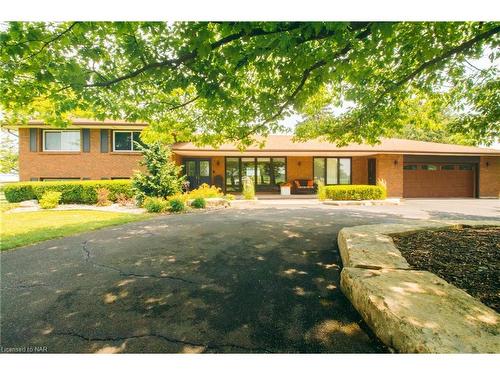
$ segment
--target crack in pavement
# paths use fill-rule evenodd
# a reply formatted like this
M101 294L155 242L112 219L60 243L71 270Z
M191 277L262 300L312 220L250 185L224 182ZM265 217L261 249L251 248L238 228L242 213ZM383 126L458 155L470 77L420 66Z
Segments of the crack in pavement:
M67 336L79 338L79 339L89 341L105 342L116 341L124 341L132 339L137 339L150 337L159 338L171 343L189 345L199 347L204 347L208 349L219 350L226 347L249 351L259 351L269 353L274 353L267 349L257 347L255 348L247 347L240 345L229 343L215 344L195 342L173 338L157 333L152 333L126 336L120 337L121 336L111 337L90 337L74 332L54 332L51 334L58 336Z
M197 282L179 277L165 275L147 274L141 274L130 272L126 272L121 269L117 267L112 266L95 262L90 259L91 257L90 250L88 247L88 240L82 243L82 248L85 254L85 261L93 265L98 267L105 268L118 272L121 276L126 277L147 278L166 279L170 280L179 281L190 284L198 284Z

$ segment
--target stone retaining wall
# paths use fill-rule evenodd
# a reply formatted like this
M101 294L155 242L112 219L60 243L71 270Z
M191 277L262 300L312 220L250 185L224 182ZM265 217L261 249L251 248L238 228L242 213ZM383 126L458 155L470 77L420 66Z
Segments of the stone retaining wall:
M500 221L467 221L430 222L414 224L392 224L370 225L345 228L339 232L338 243L344 267L341 273L341 289L374 332L385 344L400 352L409 353L500 353L500 315L463 291L430 272L413 270L394 244L389 234L415 231L459 228L464 225L471 226L500 225Z

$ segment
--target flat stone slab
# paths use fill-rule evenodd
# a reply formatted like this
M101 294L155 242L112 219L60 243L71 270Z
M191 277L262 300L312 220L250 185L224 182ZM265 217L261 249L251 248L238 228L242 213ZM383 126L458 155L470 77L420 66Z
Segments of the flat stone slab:
M467 227L500 226L500 221L496 220L483 221L457 220L433 221L408 224L377 224L343 228L338 234L338 244L344 268L341 274L341 289L374 332L385 344L394 348L400 352L416 353L500 353L500 315L473 297L430 272L412 270L408 263L393 243L391 234Z
M31 200L29 200L23 201L19 203L19 207L37 207L38 205L38 201L35 199Z
M207 207L226 207L230 205L229 201L227 199L223 198L207 198L205 199Z
M356 231L357 226L350 228L344 228L339 232L338 239L338 246L344 267L353 267L377 269L390 268L409 269L410 267L408 263L394 244L391 237L378 233L373 233L361 230Z
M401 203L399 198L391 198L383 200L326 200L321 203L326 205L341 206L371 206L394 205L398 205Z
M342 290L375 333L385 344L405 353L500 353L500 319L497 313L469 295L430 272L388 269L382 270L371 270L356 268L343 268L341 275L341 286Z
M471 226L500 225L500 221L477 221L465 220L457 221L452 220L448 221L434 221L405 224L383 224L367 225L343 228L338 235L338 244L340 253L344 267L352 267L376 269L392 268L397 269L410 269L409 264L394 244L390 234L405 232L412 232L424 230L435 230L459 228L464 225Z

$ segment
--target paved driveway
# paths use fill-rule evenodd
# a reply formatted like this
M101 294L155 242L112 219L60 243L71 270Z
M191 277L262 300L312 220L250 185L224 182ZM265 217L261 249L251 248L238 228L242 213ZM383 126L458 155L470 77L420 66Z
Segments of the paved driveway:
M25 347L45 347L51 352L378 352L385 350L364 325L359 316L339 290L339 275L341 264L336 243L337 231L345 226L385 222L401 222L407 220L457 218L480 219L500 216L497 200L413 200L396 207L360 207L348 209L321 205L311 201L267 201L256 206L192 214L171 215L61 239L2 253L1 258L1 344L3 351Z

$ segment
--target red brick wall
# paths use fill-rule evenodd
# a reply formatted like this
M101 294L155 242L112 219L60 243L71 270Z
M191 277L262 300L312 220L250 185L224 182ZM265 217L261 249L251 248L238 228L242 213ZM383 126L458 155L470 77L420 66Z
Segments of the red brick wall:
M288 181L292 181L296 179L313 179L313 157L299 157L291 156L287 158L287 177Z
M225 180L225 160L224 156L216 156L211 158L212 162L211 161L212 177L212 184L215 184L215 176L219 175L221 176L223 181Z
M100 153L100 129L90 129L90 152L31 152L29 145L29 129L22 127L19 131L19 157L20 181L28 181L32 178L85 178L96 179L116 177L132 177L133 171L139 169L139 161L141 157L140 153L115 153L111 152L105 153ZM110 133L110 145L109 150L112 150L111 145L111 131Z
M384 180L387 185L387 197L403 197L403 155L397 155L385 154L385 155L376 155L376 170L377 180Z
M500 157L480 157L479 176L479 196L484 198L491 197L500 198ZM485 165L488 163L488 166Z
M368 157L352 157L352 183L357 185L362 184L368 184Z

